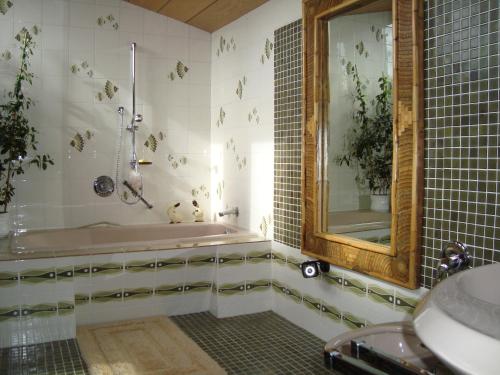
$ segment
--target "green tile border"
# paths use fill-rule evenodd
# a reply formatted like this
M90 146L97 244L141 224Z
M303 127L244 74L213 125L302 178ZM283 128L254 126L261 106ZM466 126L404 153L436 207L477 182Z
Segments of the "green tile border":
M74 295L75 305L75 306L79 306L90 303L91 298L90 297L90 293L85 294L83 293L78 293Z
M368 297L374 301L378 303L386 304L386 305L390 306L394 306L394 298L393 291L389 291L383 288L376 285L368 285Z
M73 302L67 301L61 301L57 303L58 313L60 316L65 315L69 315L73 314L75 309L75 305Z
M366 284L362 283L360 280L353 278L348 278L344 277L343 284L344 290L346 290L360 296L366 296L367 291Z
M253 251L246 254L247 263L266 263L271 261L272 257L271 251Z
M91 292L90 298L92 303L120 302L122 301L122 298L123 294L121 289L117 289L115 290L103 291L99 291L92 293Z
M17 304L13 306L0 308L0 322L3 321L15 319L18 319L20 315L20 308Z
M326 304L322 304L321 309L322 313L330 319L337 322L341 322L342 320L342 312L335 307L331 305Z
M146 272L154 272L156 269L156 263L155 259L150 259L148 260L135 260L126 262L124 267L125 271L129 273Z
M194 293L199 292L210 291L212 288L212 282L210 281L200 281L198 282L186 283L184 286L184 292L187 293Z
M56 272L54 268L49 268L47 269L33 269L27 270L20 272L19 277L21 284L30 284L47 283L51 283L55 282L56 278Z
M224 254L220 256L217 257L217 261L218 265L223 267L226 266L240 265L245 263L245 256L241 254L233 253L231 254Z
M207 266L212 266L217 263L217 259L216 255L196 255L198 256L193 256L188 258L187 261L188 266L198 267Z
M74 268L74 277L86 277L90 276L91 272L90 264L86 264L82 265L75 265Z
M45 304L27 305L21 305L21 317L32 317L32 316L45 318L55 316L57 315L57 303L43 303Z
M176 295L183 294L184 289L184 285L182 284L163 284L165 285L161 285L154 288L154 294L158 296L163 296Z
M407 312L411 314L413 314L414 311L419 301L418 299L412 298L404 295L398 292L396 292L396 296L395 303L396 310L401 311Z
M303 302L306 307L312 310L319 311L323 310L322 309L322 303L320 299L314 297L307 294L304 294L303 297Z
M241 282L237 283L227 283L219 285L217 285L217 290L218 294L223 296L238 295L244 295L245 293L245 284L244 282Z
M157 259L156 263L156 267L158 271L161 271L161 269L166 268L181 268L185 266L186 264L186 258L165 258L161 259Z
M123 295L124 301L128 300L137 299L141 299L150 297L154 295L154 288L150 287L144 287L140 288L127 288L123 290Z
M95 264L91 264L91 273L93 277L96 277L102 275L112 275L119 274L123 272L123 264L119 263L99 263Z
M271 280L267 279L264 279L260 280L247 280L245 284L247 293L257 292L266 291L271 289L272 284Z
M10 272L0 272L0 287L7 287L16 286L18 282L20 276L16 273Z

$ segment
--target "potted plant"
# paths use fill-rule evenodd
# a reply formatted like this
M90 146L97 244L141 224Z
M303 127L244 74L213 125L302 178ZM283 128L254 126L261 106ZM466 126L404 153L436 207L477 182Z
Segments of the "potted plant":
M393 133L392 124L392 83L384 73L378 80L380 93L371 101L373 108L370 112L367 104L366 87L362 82L359 76L356 65L353 65L348 72L352 77L354 84L354 97L355 107L353 115L355 125L346 132L344 147L344 152L335 158L335 162L340 166L344 164L356 168L356 182L361 186L367 186L371 194L371 210L389 212L389 191L391 186L392 174Z
M44 171L49 165L53 165L53 159L47 154L37 154L37 139L38 131L29 124L26 114L34 103L30 98L25 95L23 89L27 84L32 85L33 73L29 72L30 61L35 43L31 33L24 27L15 37L20 44L20 66L16 75L14 87L5 97L7 102L0 104L0 236L5 236L8 232L8 206L14 196L15 190L12 179L17 175L23 175L26 167L34 165ZM34 29L35 34L39 28Z

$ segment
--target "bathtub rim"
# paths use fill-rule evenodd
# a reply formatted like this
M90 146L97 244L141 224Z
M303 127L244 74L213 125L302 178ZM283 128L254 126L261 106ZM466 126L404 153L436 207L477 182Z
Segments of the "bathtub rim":
M209 235L197 237L182 238L163 241L154 241L157 243L153 243L146 241L129 246L117 245L102 246L100 247L92 246L68 250L29 250L21 252L12 251L12 233L8 236L0 240L0 261L5 261L35 259L53 258L79 256L87 256L107 254L144 252L145 251L174 250L246 243L265 242L270 240L256 233L251 232L246 229L229 224L223 223L216 223L205 222L201 223L188 223L170 224L173 225L188 225L193 226L201 224L209 225L214 224L222 225L235 232L226 234ZM140 224L133 227L155 225L157 224ZM37 232L53 230L36 230ZM124 225L120 227L126 228L129 225ZM77 229L75 228L66 228L69 229Z

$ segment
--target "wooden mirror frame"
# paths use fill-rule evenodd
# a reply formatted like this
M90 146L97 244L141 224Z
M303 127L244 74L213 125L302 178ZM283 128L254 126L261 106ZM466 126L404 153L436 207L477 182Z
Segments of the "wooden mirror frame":
M323 232L321 225L324 221L321 196L327 187L327 179L323 165L324 145L326 141L329 97L328 62L328 20L334 16L370 3L375 0L303 0L304 56L303 113L302 198L302 253L338 266L360 272L408 288L415 289L419 287L420 246L423 191L423 0L392 0L393 28L393 140L394 144L391 198L391 247L369 244L365 241L354 240L347 237Z

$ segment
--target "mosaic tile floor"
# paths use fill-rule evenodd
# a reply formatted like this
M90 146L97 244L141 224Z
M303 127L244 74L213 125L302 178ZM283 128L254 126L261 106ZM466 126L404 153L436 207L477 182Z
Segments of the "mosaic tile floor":
M170 317L174 322L227 371L229 375L236 374L254 375L303 374L334 374L323 366L322 349L325 343L311 334L272 312L268 312L221 319L217 319L209 313L201 313Z
M322 350L324 342L292 323L272 312L268 312L221 319L217 319L209 313L201 313L170 317L173 321L205 351L232 375L238 374L253 375L334 374L323 366ZM88 370L81 356L76 340L64 340L29 346L0 349L0 375L26 375L30 374L45 375L89 375Z
M0 349L0 374L5 375L25 375L29 374L44 375L87 375L88 373L86 366L81 357L77 342L74 340L67 340L50 342L42 344L19 347Z

